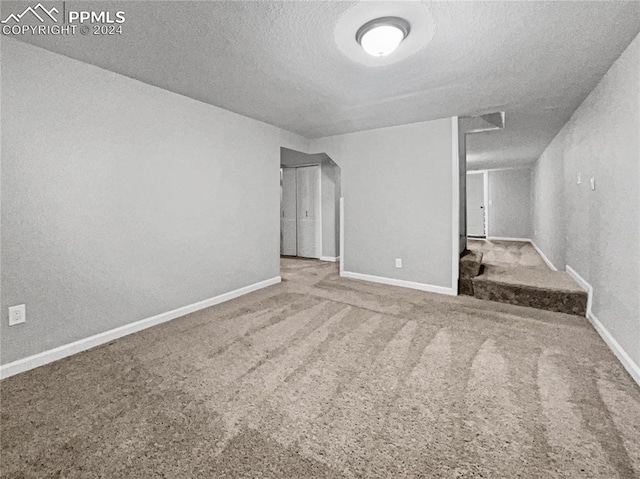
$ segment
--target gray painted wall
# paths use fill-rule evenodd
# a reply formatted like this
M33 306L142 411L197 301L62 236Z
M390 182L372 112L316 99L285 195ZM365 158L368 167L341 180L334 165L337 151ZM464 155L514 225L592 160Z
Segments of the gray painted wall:
M561 270L568 264L591 284L594 290L592 310L594 314L636 364L640 365L640 109L640 37L636 37L578 109L544 153L536 165L533 184L535 241ZM596 191L590 189L590 176L596 179Z
M322 224L322 256L333 258L339 256L339 209L340 187L340 168L325 153L309 154L287 148L282 148L280 164L285 167L293 167L312 164L321 164L321 202Z
M339 244L339 225L336 221L336 200L339 206L339 196L337 179L339 175L339 168L328 161L321 165L322 182L322 232L323 236L322 245L322 252L324 257L334 258L338 256Z
M565 229L566 225L565 217L563 154L563 135L562 130L546 149L538 160L532 172L532 192L531 192L533 208L532 227L533 240L557 269L564 269L566 244Z
M488 171L488 195L490 203L488 207L488 223L489 229L487 236L531 239L532 230L531 183L531 169L511 169L509 170L498 170Z
M326 152L341 168L342 193L345 203L343 267L347 271L450 288L452 284L452 189L453 177L452 164L453 144L452 119L444 119L323 138L311 142L312 151ZM395 258L403 258L403 269L395 268Z
M267 279L279 275L279 167L282 130L5 37L2 42L2 234L1 360L2 364ZM27 323L8 328L7 306L26 303ZM289 133L283 135L288 145L299 142Z

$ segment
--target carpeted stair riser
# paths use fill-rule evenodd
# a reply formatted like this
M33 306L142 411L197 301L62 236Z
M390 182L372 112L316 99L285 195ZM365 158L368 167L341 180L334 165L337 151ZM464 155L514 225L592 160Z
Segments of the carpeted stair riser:
M578 292L543 289L528 286L507 284L485 280L479 277L473 280L473 294L475 298L523 306L581 316L585 316L588 296L586 292Z
M474 296L474 291L473 280L471 279L460 278L458 283L459 289L459 294L464 295L470 296Z
M460 269L459 273L461 279L472 279L480 274L481 266L483 255L481 252L478 252L466 250L462 255L460 259Z

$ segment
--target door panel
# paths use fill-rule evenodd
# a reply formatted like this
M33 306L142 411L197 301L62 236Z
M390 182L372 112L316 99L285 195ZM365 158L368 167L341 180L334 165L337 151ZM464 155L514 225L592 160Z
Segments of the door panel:
M282 168L281 205L281 255L297 256L297 229L296 224L297 220L296 205L297 198L296 189L296 172L295 168Z
M484 187L484 173L467 174L466 185L467 219L467 236L478 236L482 237L486 236L485 225L485 216L486 206L484 203L485 196Z
M320 258L321 254L321 221L320 166L296 167L297 197L297 255L303 257Z

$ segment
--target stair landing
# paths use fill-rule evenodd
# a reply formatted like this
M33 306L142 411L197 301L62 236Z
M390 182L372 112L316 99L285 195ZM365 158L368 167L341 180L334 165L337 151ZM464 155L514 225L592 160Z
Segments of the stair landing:
M523 242L502 241L468 240L468 247L472 255L481 255L481 267L478 275L470 279L472 284L471 294L476 298L583 316L586 314L588 294L565 272L552 270L547 266L531 244ZM463 280L461 276L461 293L469 295L468 288L462 288Z

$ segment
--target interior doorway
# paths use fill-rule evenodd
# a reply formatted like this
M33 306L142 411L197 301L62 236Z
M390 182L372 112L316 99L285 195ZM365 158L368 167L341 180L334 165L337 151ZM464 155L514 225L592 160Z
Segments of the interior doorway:
M482 171L480 172L467 172L466 187L467 236L474 238L486 238L488 233L488 226L487 222L488 218L487 209L488 181L487 172Z
M321 165L307 165L295 167L281 167L281 255L320 259L322 255L322 226L321 203Z
M341 251L340 245L341 224L340 204L341 192L341 169L326 153L309 154L282 147L280 151L281 208L280 213L281 235L281 256L319 259L323 261L335 262L340 261Z

